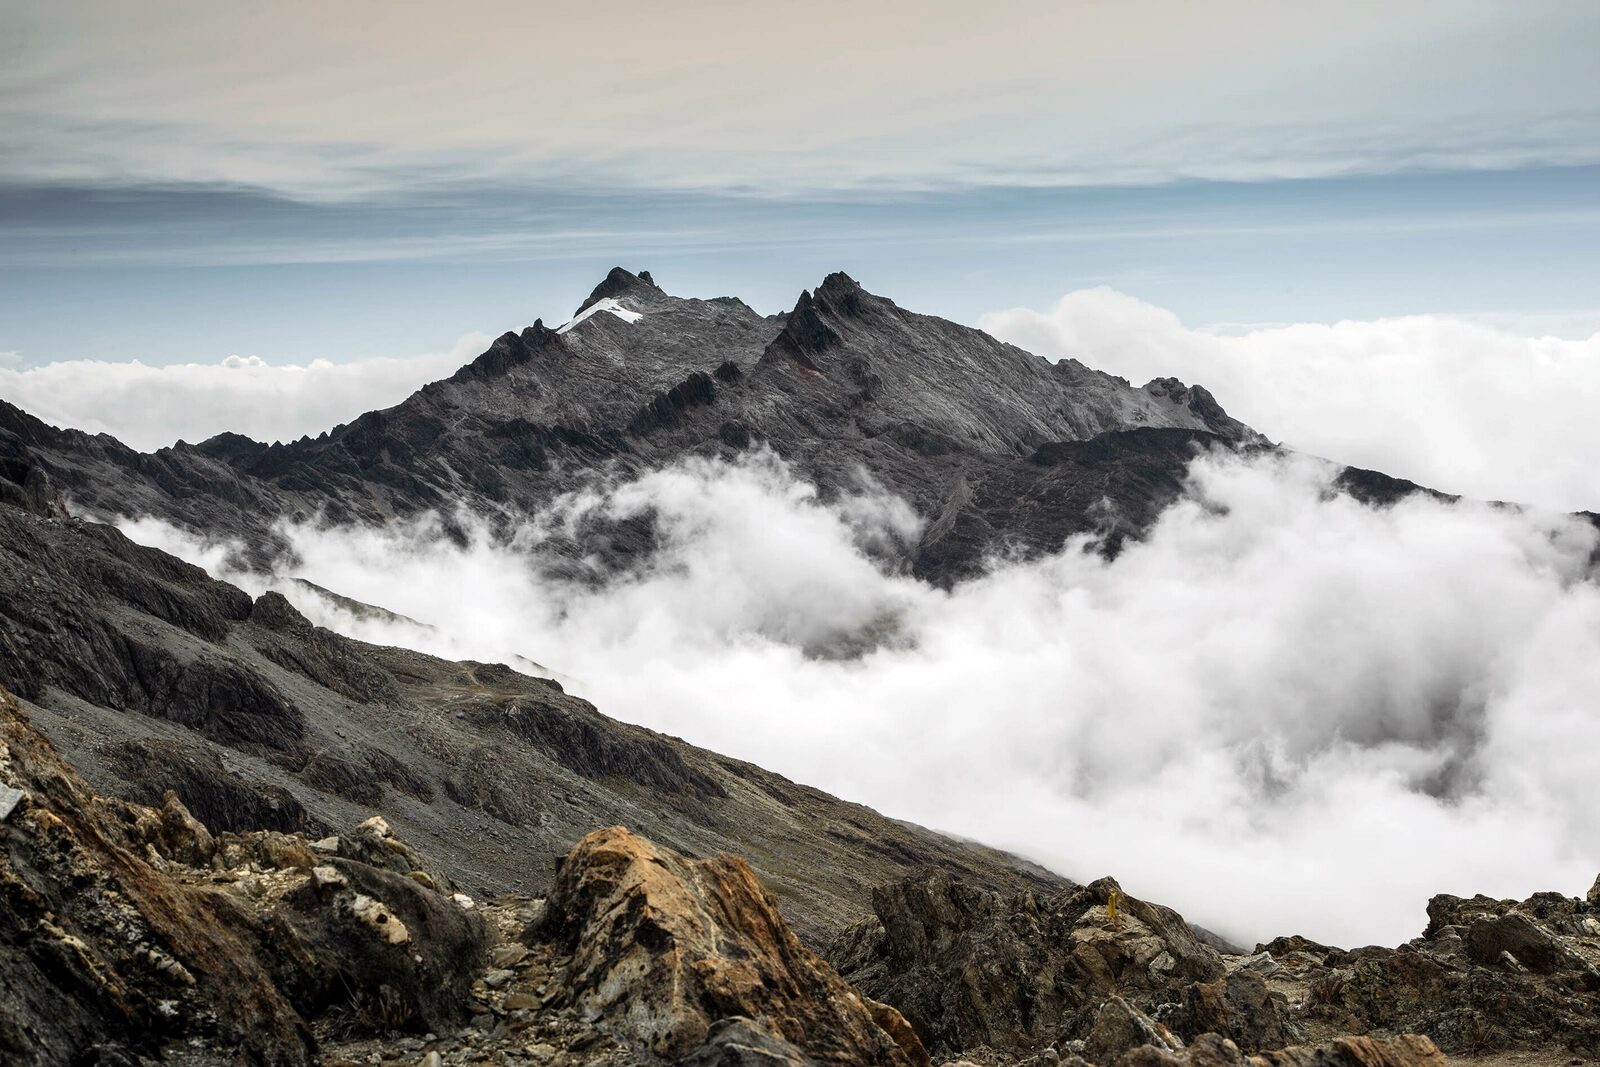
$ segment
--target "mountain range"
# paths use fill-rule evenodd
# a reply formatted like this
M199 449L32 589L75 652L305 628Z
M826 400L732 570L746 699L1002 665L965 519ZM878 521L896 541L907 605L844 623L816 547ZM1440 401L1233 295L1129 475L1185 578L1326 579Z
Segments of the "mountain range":
M1341 1035L1422 1030L1449 1049L1569 1048L1600 1054L1593 1010L1600 1005L1600 899L1440 904L1421 948L1348 952L1294 938L1247 953L1104 881L1085 886L1012 855L883 816L763 769L609 717L549 677L363 643L315 626L280 593L251 596L106 524L119 517L152 517L243 548L248 563L266 569L290 550L276 525L285 519L371 526L437 512L448 527L463 510L505 530L568 493L684 460L771 451L828 499L868 488L903 499L923 520L915 536L877 549L880 564L944 586L980 573L996 558L1039 556L1086 532L1112 555L1178 496L1197 453L1276 450L1202 387L1164 378L1138 386L1070 359L1052 363L962 325L907 311L836 272L780 315L763 316L738 300L671 297L648 274L615 268L565 324L510 331L450 377L311 439L265 444L232 433L142 454L107 436L53 427L0 400L0 678L13 754L0 760L12 919L0 924L0 1047L19 1063L200 1062L312 1063L319 1045L425 1062L925 1063L931 1054L983 1063L1234 1063L1259 1053L1278 1063L1432 1063L1439 1053L1423 1038L1366 1046ZM658 536L649 520L588 517L557 545L573 568L606 570L647 556ZM1377 507L1425 488L1377 472L1345 468L1335 487ZM136 912L138 962L109 931L112 913L68 884L87 885ZM282 946L357 959L347 970L282 958ZM452 963L428 979L400 945L442 952ZM1338 1038L1347 1046L1279 1052L1297 1042ZM182 988L173 998L139 993L141 981ZM206 940L217 929L245 932L233 948ZM52 1019L49 1003L65 996L82 1010Z

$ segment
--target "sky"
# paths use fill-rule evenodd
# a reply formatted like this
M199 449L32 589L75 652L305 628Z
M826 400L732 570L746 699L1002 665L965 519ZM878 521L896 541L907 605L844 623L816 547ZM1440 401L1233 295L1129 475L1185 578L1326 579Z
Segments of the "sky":
M318 621L364 637L482 659L527 656L559 667L606 712L676 733L904 816L1021 849L1082 879L1107 873L1245 941L1292 930L1353 944L1414 935L1429 893L1582 891L1594 874L1599 607L1593 527L1561 514L1600 502L1600 77L1600 4L1579 0L901 2L376 3L0 2L0 395L56 423L111 432L143 449L235 429L268 441L319 432L447 374L505 329L564 320L613 264L646 270L680 296L736 295L772 313L837 269L907 307L977 325L1051 359L1074 357L1137 381L1170 375L1209 386L1229 410L1295 453L1193 465L1187 490L1143 541L1110 561L1073 543L1055 557L1007 564L949 591L881 571L862 547L886 523L910 537L923 519L895 500L823 501L775 457L680 465L552 505L658 515L660 552L609 584L554 586L540 569L539 514L516 541L444 538L429 518L379 529L287 527L302 577L435 624L428 633L369 632L328 604L299 602ZM1478 499L1518 500L1528 511L1422 499L1370 510L1328 491L1336 469L1314 457L1369 466ZM204 535L125 515L123 528L253 588L291 576L236 573ZM805 648L888 619L894 632L859 657L816 659Z
M253 356L275 364L448 352L463 336L565 317L612 264L648 268L673 293L740 296L764 311L782 310L829 271L843 269L905 305L971 323L1002 307L1044 307L1066 293L1104 285L1173 311L1191 326L1357 320L1422 313L1491 317L1526 332L1585 338L1600 320L1600 80L1592 76L1600 7L1581 1L1286 4L1253 0L1009 3L762 4L382 4L0 3L0 361L19 367L85 357L159 365Z

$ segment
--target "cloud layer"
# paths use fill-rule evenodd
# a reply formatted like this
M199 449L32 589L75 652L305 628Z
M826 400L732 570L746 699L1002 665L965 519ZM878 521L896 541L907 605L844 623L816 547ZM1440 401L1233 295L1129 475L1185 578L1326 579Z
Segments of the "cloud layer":
M183 439L195 443L227 430L269 442L318 434L367 411L393 406L428 381L447 376L489 346L488 334L464 335L450 351L403 358L376 358L339 363L318 359L305 364L269 364L257 357L230 356L217 363L150 366L142 363L83 360L62 361L29 368L10 367L0 352L0 396L49 423L94 432L105 432L140 450L151 451Z
M1114 5L1021 2L997 13L968 5L853 4L820 0L801 21L778 5L664 5L628 0L595 7L474 0L447 10L354 0L338 8L290 2L250 11L155 0L136 9L70 0L43 6L6 0L0 10L11 32L0 46L0 138L9 148L0 170L8 180L236 183L318 195L353 195L455 180L763 190L1147 182L1188 178L1235 179L1595 162L1600 96L1586 65L1595 19L1585 5L1542 0L1511 5L1424 0L1374 13L1367 4L1288 5L1262 0L1220 0L1200 7L1171 0L1130 0ZM805 88L771 70L803 63Z
M1164 513L1148 538L1108 563L1078 541L1049 559L1005 566L947 592L882 569L869 549L916 535L905 505L874 492L828 503L769 455L735 466L696 461L565 499L502 542L480 527L461 545L429 520L381 529L289 527L298 576L415 618L435 629L359 621L300 588L285 589L314 619L357 636L458 656L548 664L607 713L677 734L904 817L1015 849L1082 880L1113 872L1128 886L1244 942L1292 931L1343 944L1401 941L1419 932L1431 893L1583 891L1600 854L1600 787L1591 762L1600 740L1600 595L1588 566L1596 532L1566 517L1414 499L1380 512L1328 492L1333 468L1308 458L1197 459L1187 496ZM652 515L662 536L656 556L602 582L571 580L571 561L552 558L553 534L584 518ZM257 589L286 577L239 576L229 568L227 546L206 545L148 519L126 529Z
M1107 288L1071 292L1046 312L1020 308L984 315L981 326L996 336L1053 359L1071 357L1138 382L1170 375L1208 387L1231 414L1296 449L1403 477L1446 491L1572 510L1600 510L1600 418L1600 332L1584 340L1521 336L1487 325L1437 315L1257 328L1230 335L1186 328L1174 314Z

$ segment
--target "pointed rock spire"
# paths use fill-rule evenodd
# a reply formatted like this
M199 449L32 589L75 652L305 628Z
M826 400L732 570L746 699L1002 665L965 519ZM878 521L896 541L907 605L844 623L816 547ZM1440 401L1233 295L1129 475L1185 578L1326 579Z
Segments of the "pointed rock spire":
M618 266L612 268L605 278L596 286L574 314L578 315L600 300L608 298L614 298L633 293L647 292L657 294L664 293L655 283L649 271L642 271L636 274Z

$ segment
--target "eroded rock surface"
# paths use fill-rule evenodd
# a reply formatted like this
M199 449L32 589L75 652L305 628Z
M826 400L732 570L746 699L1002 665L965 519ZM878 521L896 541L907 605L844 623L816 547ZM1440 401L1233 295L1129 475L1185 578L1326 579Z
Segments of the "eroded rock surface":
M260 1064L308 1065L315 1051L307 1020L335 1013L350 1027L423 1028L458 1023L484 948L483 920L415 881L359 862L330 857L321 868L303 838L271 834L213 836L170 792L159 810L97 796L63 763L9 694L0 690L0 787L22 794L0 828L0 1060L10 1064L126 1063L177 1041Z
M1351 951L1289 951L1279 959L1287 979L1303 992L1305 1017L1342 1029L1409 1030L1428 1035L1450 1054L1521 1048L1555 1047L1589 1058L1600 1057L1600 902L1544 893L1520 902L1479 897L1435 896L1428 904L1429 924L1421 937L1396 948L1369 947Z
M748 865L729 855L694 861L660 848L618 826L587 835L564 860L546 915L531 936L556 940L570 956L561 979L563 994L586 1017L633 1036L661 1056L681 1056L707 1045L718 1022L717 1042L775 1047L744 1032L751 1028L818 1061L904 1066L928 1063L920 1042L892 1008L868 1004L820 958L801 945ZM696 1062L740 1062L731 1049ZM725 1025L740 1018L750 1023L736 1034Z
M947 1053L978 1046L1019 1054L1090 1036L1108 998L1117 997L1146 1014L1178 998L1188 985L1222 979L1226 968L1222 956L1195 934L1175 911L1124 895L1113 880L1105 879L1042 900L1032 893L1006 895L979 889L937 872L881 887L872 894L876 918L854 926L833 943L828 954L843 975L869 995L900 1008L932 1049Z
M1523 902L1439 896L1429 903L1425 935L1397 948L1369 947L1347 952L1295 936L1277 938L1249 954L1217 952L1169 909L1123 896L1109 878L1047 899L983 891L936 873L880 887L872 896L876 915L840 935L827 953L844 977L867 994L900 1008L935 1054L977 1057L985 1064L1039 1064L1078 1057L1092 1063L1161 1063L1386 1063L1439 1062L1435 1048L1401 1036L1422 1035L1450 1054L1517 1053L1589 1058L1600 1053L1600 900L1541 893ZM1112 891L1117 892L1117 919L1110 917Z
M1428 1039L1411 1035L1388 1038L1344 1037L1318 1045L1293 1047L1248 1057L1232 1042L1214 1034L1208 1034L1178 1053L1146 1045L1129 1053L1118 1061L1116 1067L1446 1067L1446 1059Z

